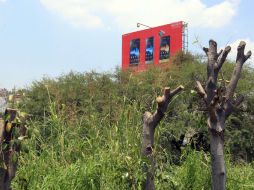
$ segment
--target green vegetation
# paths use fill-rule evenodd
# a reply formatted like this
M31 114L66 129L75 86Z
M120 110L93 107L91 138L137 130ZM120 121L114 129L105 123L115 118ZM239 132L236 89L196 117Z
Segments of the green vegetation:
M199 109L202 102L193 90L196 80L205 82L206 76L206 65L191 56L181 55L174 60L177 64L169 68L160 69L154 68L142 73L122 72L118 69L112 74L101 74L93 72L87 73L76 73L72 72L54 79L45 78L40 81L35 81L30 88L23 91L26 95L18 106L24 112L32 114L32 118L29 122L28 139L23 143L24 151L20 152L18 173L12 184L13 189L26 189L33 190L50 189L54 190L67 189L88 190L141 189L145 176L144 169L148 163L140 156L142 128L142 116L145 111L154 111L156 107L155 98L161 93L161 89L166 86L174 88L182 83L185 87L185 91L175 98L171 104L165 117L156 131L155 155L157 160L156 171L156 189L174 189L179 190L191 189L198 190L203 189L207 190L211 188L210 171L210 155L200 141L194 142L185 147L178 147L177 143L182 135L191 130L203 134L203 143L208 142L207 135L207 128L203 110ZM227 178L227 189L237 190L242 189L254 189L254 106L254 72L251 68L245 67L238 85L237 92L245 95L246 99L242 108L230 117L226 124L226 128ZM223 66L223 77L229 80L233 67L232 63L228 63ZM224 81L220 81L222 86Z

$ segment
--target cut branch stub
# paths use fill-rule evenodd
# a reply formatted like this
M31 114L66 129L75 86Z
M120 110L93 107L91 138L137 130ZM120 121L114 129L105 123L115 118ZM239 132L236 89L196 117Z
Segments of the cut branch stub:
M156 98L157 104L158 104L156 112L153 115L152 113L152 118L148 119L151 121L151 125L155 128L163 117L165 112L166 112L168 105L173 97L184 89L185 88L181 85L175 89L171 91L169 87L164 88L164 93L162 97L160 96Z
M231 48L232 47L228 46L223 50L221 50L221 52L219 54L219 58L216 65L215 70L216 68L217 73L218 75L218 73L226 59L228 54L231 50Z
M205 47L203 47L203 50L206 54L207 56L208 54L209 49Z
M226 118L234 111L238 110L240 106L244 100L244 96L242 95L240 95L240 96L236 98L237 99L230 101L231 100L227 100L227 104L225 106L225 114Z
M236 61L238 61L245 62L245 58L244 51L246 45L247 44L243 41L242 40L238 46L237 51L237 56Z
M170 98L171 98L180 92L184 89L184 86L180 85L180 86L170 92Z
M198 94L206 101L207 95L202 85L199 81L196 81L196 87L195 88Z
M209 43L209 53L211 53L213 59L216 60L218 58L217 49L217 44L214 40L210 40Z
M244 53L245 48L246 44L244 41L241 41L237 49L237 56L236 60L237 62L239 61L243 64L245 61L251 57L252 53L251 51L248 51L246 55Z
M245 57L246 60L250 58L252 54L252 52L250 51L248 51Z
M162 97L160 96L159 95L156 99L157 105L158 103L158 109L156 109L163 113L165 112L167 108L167 104L169 103L170 97L170 89L171 88L168 87L164 88L164 93Z

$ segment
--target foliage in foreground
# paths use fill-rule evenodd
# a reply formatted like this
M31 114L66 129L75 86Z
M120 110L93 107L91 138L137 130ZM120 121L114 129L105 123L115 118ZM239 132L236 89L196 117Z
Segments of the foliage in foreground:
M117 71L112 74L84 73L70 73L55 79L46 78L33 84L26 92L27 96L20 106L21 109L33 114L33 118L30 122L29 140L27 140L25 146L29 149L28 153L22 152L19 160L20 164L17 175L13 184L13 189L104 189L141 189L145 176L144 169L148 163L145 159L140 156L140 145L142 125L142 116L145 111L153 111L156 105L154 100L164 86L169 86L173 88L181 84L185 84L185 91L172 102L165 118L156 132L156 141L155 154L157 162L156 177L156 189L210 189L210 157L209 152L204 152L201 146L198 150L192 150L193 146L178 147L177 142L181 135L192 129L198 132L206 133L206 123L203 116L203 111L198 109L198 105L202 104L192 92L195 80L205 81L205 65L194 60L190 60L195 63L182 63L165 70L153 69L140 74L124 73ZM254 166L251 162L254 158L253 141L254 132L253 125L253 106L254 102L253 89L254 74L251 69L245 68L242 79L239 84L238 91L246 95L246 101L240 113L230 118L228 124L226 137L227 163L227 189L254 189ZM229 74L232 69L232 64L225 64L224 69L224 78L230 78Z

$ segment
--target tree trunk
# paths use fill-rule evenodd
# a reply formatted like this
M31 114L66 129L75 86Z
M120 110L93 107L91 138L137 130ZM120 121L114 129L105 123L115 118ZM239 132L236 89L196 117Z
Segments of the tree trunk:
M226 173L224 157L224 132L219 133L211 129L209 130L210 136L210 140L211 154L211 158L212 178L212 189L215 190L221 190L225 189L226 181Z
M143 156L146 156L149 162L149 166L146 168L147 176L146 181L144 185L144 189L147 190L155 190L154 175L155 165L155 161L153 153L154 143L154 137L155 127L153 126L150 118L152 117L151 113L147 112L145 112L144 117L143 132L142 149L141 151Z

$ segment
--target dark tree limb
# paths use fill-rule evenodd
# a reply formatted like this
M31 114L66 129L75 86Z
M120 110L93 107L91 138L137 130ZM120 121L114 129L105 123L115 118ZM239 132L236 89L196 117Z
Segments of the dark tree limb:
M183 86L180 86L175 89L171 91L170 88L164 88L164 91L163 96L159 96L156 100L157 104L157 109L154 114L153 114L149 112L145 112L143 119L143 136L141 153L144 156L149 159L150 164L150 168L148 168L146 181L144 185L144 189L147 190L155 190L154 177L155 164L155 160L153 155L154 141L154 137L155 129L161 120L163 118L169 104L174 96L181 92L184 88Z
M209 114L207 122L210 134L211 144L211 150L212 184L212 190L225 190L226 182L226 174L224 156L224 140L225 120L236 108L240 106L244 99L243 96L239 96L235 101L233 98L238 81L240 78L241 71L244 63L249 59L251 55L250 50L245 56L244 51L246 43L241 41L238 47L237 52L236 64L229 84L225 87L217 87L218 74L222 67L231 49L228 45L224 50L217 53L217 43L211 39L209 42L209 48L203 48L208 58L207 69L207 78L205 90L199 81L196 82L196 89L198 94L203 98L207 108Z
M219 54L219 58L215 67L217 73L217 75L220 70L227 57L228 53L231 51L231 47L229 46L227 46L223 51L222 49L220 53Z
M231 101L227 100L227 102L225 106L225 113L226 119L230 114L231 116L231 113L239 109L239 108L244 100L244 96L242 95L240 95L240 96L235 99L237 100L233 100Z
M208 54L209 49L205 47L203 47L203 50L206 54L207 56Z
M215 66L217 59L219 55L217 52L217 44L214 40L210 40L209 43L209 48L202 48L207 51L206 52L208 58L207 71L207 80L205 90L207 94L206 102L208 103L212 101L213 97L215 94L216 84L217 80L215 77Z
M232 99L237 85L238 81L240 78L241 71L244 63L245 63L248 58L250 58L251 54L252 54L250 50L245 56L244 51L246 44L245 42L241 41L238 47L237 52L238 50L236 61L236 65L233 72L230 82L227 87L226 90L226 97L228 100Z

